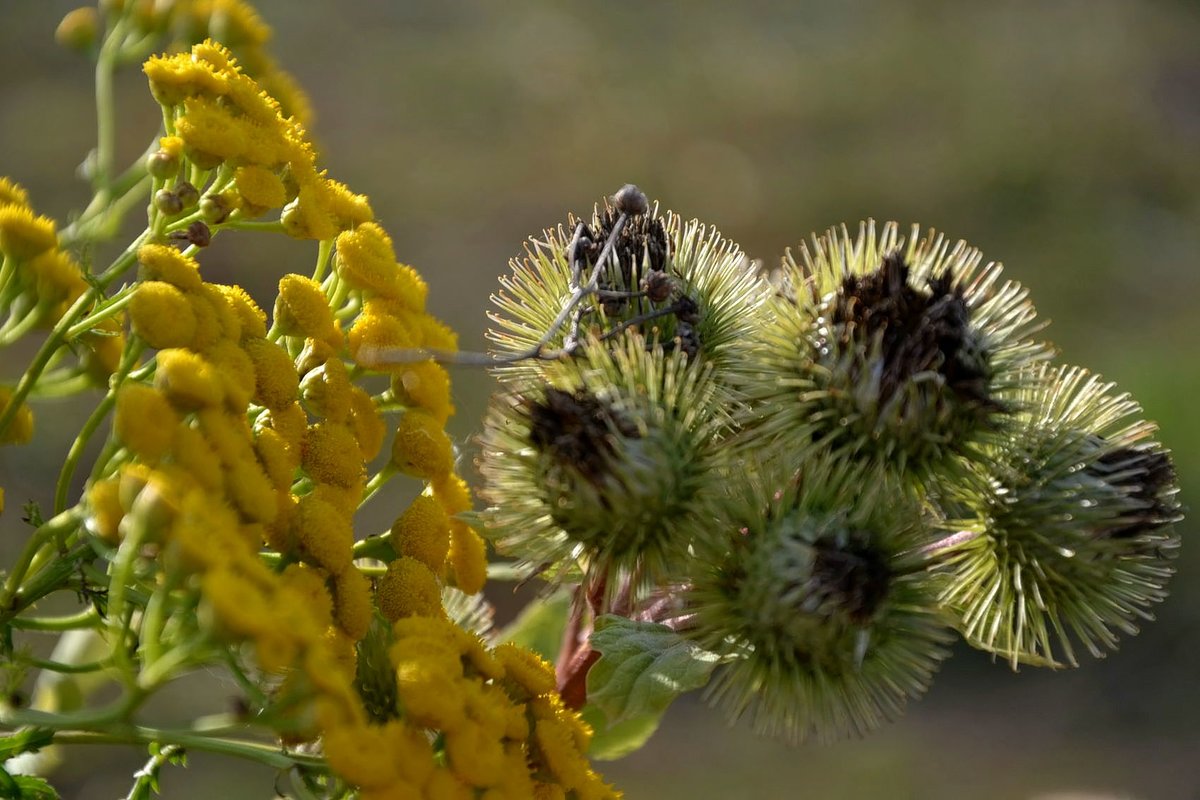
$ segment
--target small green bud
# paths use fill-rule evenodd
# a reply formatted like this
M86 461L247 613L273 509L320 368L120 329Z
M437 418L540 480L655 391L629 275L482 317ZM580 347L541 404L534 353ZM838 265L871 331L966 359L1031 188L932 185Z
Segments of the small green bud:
M146 162L147 170L152 177L159 180L167 180L178 173L180 166L180 159L176 156L162 150L149 154Z
M210 224L219 224L225 221L236 208L236 204L223 194L206 194L201 199L199 205L202 214Z
M182 212L183 208L183 203L179 196L173 191L166 189L159 189L154 196L154 206L161 213L169 217L175 216Z
M195 207L198 203L200 199L199 193L195 186L186 181L180 181L174 188L174 192L179 198L185 210Z

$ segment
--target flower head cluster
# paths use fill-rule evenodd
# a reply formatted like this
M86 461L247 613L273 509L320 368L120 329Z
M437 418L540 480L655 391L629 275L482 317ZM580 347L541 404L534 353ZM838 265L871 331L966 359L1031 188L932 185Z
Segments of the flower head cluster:
M503 390L493 401L481 456L491 533L498 549L561 581L578 581L577 605L667 624L722 661L709 693L736 717L749 713L759 728L797 739L861 733L894 716L925 688L946 650L949 629L957 626L970 644L1021 663L1075 663L1073 640L1098 656L1163 596L1176 540L1168 525L1178 518L1173 469L1132 403L1079 371L1044 367L1049 355L1025 291L969 246L914 227L906 238L895 223L864 223L855 237L843 227L814 238L768 279L743 268L738 250L698 223L681 225L627 186L586 223L574 221L534 242L501 285L492 333ZM568 648L564 668L592 663Z

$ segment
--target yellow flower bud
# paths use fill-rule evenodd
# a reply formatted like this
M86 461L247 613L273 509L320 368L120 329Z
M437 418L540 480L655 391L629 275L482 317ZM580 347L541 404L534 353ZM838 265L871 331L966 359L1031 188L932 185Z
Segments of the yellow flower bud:
M236 412L244 411L250 402L256 391L256 378L254 364L251 358L234 340L222 339L206 351L206 357L220 376L225 393L226 402L230 409Z
M262 338L266 336L266 314L242 287L236 285L208 284L222 294L238 318L242 337L249 338Z
M276 491L256 459L240 461L232 465L226 474L226 493L242 516L249 521L262 523L267 526L275 521L278 511L275 495Z
M422 495L417 497L391 527L391 545L397 554L414 558L424 564L435 573L440 573L444 567L450 544L449 530L450 519L437 501L429 495Z
M250 338L242 342L242 346L254 366L256 386L253 398L256 403L273 410L287 407L294 403L298 395L299 379L294 365L286 350L264 338Z
M393 622L403 617L414 616L435 617L445 615L441 603L441 589L434 573L424 564L414 558L403 557L390 563L385 575L379 579L376 594L376 603L385 618Z
M322 567L336 575L350 567L353 536L350 521L333 506L309 494L301 498L293 524L299 554L304 560Z
M298 456L301 451L302 444L307 433L308 419L306 414L298 402L292 402L272 409L260 416L256 426L276 430L287 444L290 450Z
M220 375L204 358L187 350L177 349L166 349L159 352L157 357L158 367L155 374L155 386L178 408L186 412L220 405L225 397Z
M0 206L7 206L12 205L20 207L28 207L28 195L25 189L17 183L6 177L0 176Z
M497 646L493 651L493 655L501 664L505 673L505 678L518 686L531 696L535 696L552 692L556 690L556 678L553 666L535 652L511 643L506 643Z
M185 296L196 322L193 336L187 346L191 350L202 352L206 351L223 338L224 328L221 318L213 304L204 292L187 292Z
M209 64L192 59L190 52L167 56L154 56L145 62L143 69L149 80L151 91L156 100L164 106L175 106L196 95L218 96L228 91L228 80ZM217 109L214 103L206 102L205 109ZM185 143L188 138L181 133ZM191 103L187 112L192 113Z
M341 335L324 293L319 284L307 277L289 273L281 279L275 307L275 324L284 334L315 338L331 344L340 343Z
M196 318L189 297L171 284L160 281L146 281L137 288L130 303L129 312L133 330L153 348L162 349L183 347L192 341L196 332Z
M299 465L298 449L291 448L281 434L275 430L264 427L255 432L255 449L266 474L277 490L289 491L295 476L295 471Z
M420 333L405 319L386 312L376 301L368 301L363 313L357 318L348 335L348 345L350 354L355 363L369 369L389 369L388 365L383 364L382 359L389 351L421 347Z
M303 404L310 413L333 422L345 422L351 414L351 384L344 362L339 358L331 358L321 366L307 373L300 385L300 393Z
M328 588L323 570L299 563L293 563L286 567L280 577L284 590L292 592L308 613L316 622L322 630L332 624L334 603Z
M87 526L89 531L112 545L119 544L119 524L124 514L119 502L119 485L117 479L106 479L94 483L89 486L86 493L86 500L88 509Z
M256 217L268 209L282 207L287 201L287 192L280 178L271 171L259 166L244 166L237 169L235 176L235 185L246 207L258 210L258 214L251 214Z
M366 635L373 612L371 597L370 579L351 566L337 575L335 579L334 616L338 626L350 639L357 640Z
M117 394L114 418L114 433L134 454L147 461L156 461L166 454L171 445L180 422L178 415L164 396L150 386L126 381Z
M341 424L329 422L323 422L309 427L303 443L301 462L306 472L317 481L350 488L360 479L364 469L357 443L349 428Z
M475 594L482 590L487 578L487 564L486 545L482 538L465 523L453 518L450 522L450 548L447 559L452 571L454 583L461 592L470 595Z
M87 283L83 278L80 266L64 252L56 249L50 249L35 257L28 265L35 278L36 292L40 301L50 303L72 303L87 290ZM61 313L57 313L55 319L61 317Z
M348 518L352 518L357 511L362 499L365 481L360 475L360 479L349 486L344 487L329 483L318 483L312 491L312 495L332 505Z
M398 400L406 405L422 409L428 412L443 426L454 412L454 407L451 401L450 378L443 366L432 361L423 361L418 363L399 365L392 371L391 390Z
M173 247L159 244L148 244L138 248L137 255L143 277L150 280L166 282L185 292L200 290L202 282L197 261L185 255Z
M171 452L175 463L192 475L196 483L209 491L215 491L223 487L224 474L219 456L202 433L195 428L185 425L175 428Z
M412 408L401 417L392 447L392 463L406 474L427 479L443 476L452 471L454 462L454 454L451 442L436 419L432 415Z
M381 450L386 434L386 424L376 409L373 399L365 390L357 386L350 386L350 415L348 423L357 441L364 462L370 462Z
M19 261L27 261L57 246L56 230L54 221L46 217L36 215L26 207L15 205L0 205L0 251Z
M80 341L85 348L82 354L82 363L88 375L95 384L103 386L107 384L109 378L118 368L127 341L123 328L123 314L100 321L93 329L81 334Z
M26 444L32 439L34 431L34 419L32 411L23 401L6 427L0 431L0 445L11 444ZM0 386L0 412L4 412L12 401L12 391L8 387Z

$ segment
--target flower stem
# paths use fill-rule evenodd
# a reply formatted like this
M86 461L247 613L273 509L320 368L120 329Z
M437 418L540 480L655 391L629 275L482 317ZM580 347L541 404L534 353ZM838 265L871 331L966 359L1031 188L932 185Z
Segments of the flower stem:
M12 568L0 592L0 623L14 612L12 608L14 600L33 560L42 547L52 542L58 535L69 531L79 524L81 515L77 508L57 515L40 526L30 535Z

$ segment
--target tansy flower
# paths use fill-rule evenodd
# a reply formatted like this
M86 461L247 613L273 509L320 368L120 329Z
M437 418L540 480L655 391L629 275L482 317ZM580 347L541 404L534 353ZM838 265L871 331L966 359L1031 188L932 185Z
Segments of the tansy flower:
M26 207L13 204L0 205L0 252L19 261L27 261L57 246L56 227L54 221L47 217L36 215Z
M5 428L0 431L0 444L26 444L32 439L34 430L34 419L32 411L23 401ZM4 412L12 401L12 390L8 387L0 386L0 412Z
M236 340L222 339L217 342L205 352L205 356L221 377L227 403L232 411L244 410L255 394L257 386L254 362L242 347L237 344Z
M424 494L417 497L391 527L391 545L397 554L414 558L436 573L442 571L450 545L449 533L450 519L440 505L431 495Z
M188 471L195 479L198 484L210 491L219 489L223 486L224 474L219 456L209 443L204 434L195 428L185 425L175 427L171 451L171 455L176 464Z
M208 361L195 353L180 349L164 349L157 354L157 368L154 378L155 385L176 407L185 412L218 406L224 401L224 391L221 377Z
M236 285L208 284L222 294L229 306L237 316L240 324L242 338L262 338L266 336L266 314L242 287Z
M358 442L363 462L370 462L381 450L387 431L387 427L383 419L377 411L372 397L362 387L350 386L350 415L347 422Z
M308 474L318 481L345 487L353 486L359 481L363 472L363 466L357 442L349 428L341 424L330 422L322 422L309 427L303 443L301 459L302 466Z
M64 252L51 248L29 261L29 269L35 276L35 288L39 301L47 303L72 303L87 290L87 282L83 279L80 266ZM55 321L61 316L61 311L54 314Z
M450 548L446 559L453 572L455 586L465 594L472 595L481 591L486 581L487 571L486 545L480 536L469 526L460 520L455 519L450 522Z
M410 409L400 418L392 448L392 463L407 474L422 478L434 478L442 476L452 471L454 460L453 446L435 417L418 409Z
M317 339L333 344L340 343L341 336L325 295L320 286L310 278L295 274L288 274L281 279L274 312L274 324L283 334Z
M379 581L376 592L376 602L382 614L391 622L401 618L414 615L425 616L442 616L441 590L436 577L425 564L412 557L403 557L390 563L386 573Z
M417 317L416 325L420 335L420 345L428 349L446 352L455 352L458 348L458 338L456 333L446 324L431 316L423 314Z
M127 342L123 326L124 313L101 321L95 327L81 335L80 341L85 349L82 356L82 362L87 375L97 384L106 386L110 376L117 370Z
M299 378L294 364L287 351L264 338L249 338L240 343L253 365L256 384L253 401L271 410L281 410L291 405L297 400L299 385Z
M372 604L370 580L353 566L349 566L335 576L334 617L339 628L352 640L357 640L366 635L374 609Z
M392 370L391 389L397 400L406 405L423 409L428 412L443 425L455 411L451 399L449 375L442 366L430 360L409 364L397 365Z
M297 401L293 401L272 408L260 416L256 423L256 427L265 427L277 431L288 446L298 457L308 429L308 417Z
M29 199L26 190L21 186L7 177L0 176L0 207L9 206L27 207L29 204Z
M388 297L399 297L400 291L396 267L397 263L391 239L381 226L369 222L337 235L335 265L340 276L353 288Z
M444 672L440 664L426 657L414 656L398 660L396 666L398 695L407 718L412 724L444 730L451 730L466 724L465 701L455 677Z
M196 95L205 94L214 96L226 93L229 81L212 64L192 58L190 52L166 56L153 56L144 63L143 70L148 77L151 91L156 100L164 106L175 106Z
M274 520L278 511L275 499L275 488L256 459L245 459L232 464L226 474L226 493L246 520L270 525Z
M171 284L160 281L144 281L137 288L130 303L129 310L133 331L155 349L179 348L187 345L195 339L197 323L193 305L188 296Z
M361 474L358 479L349 485L341 486L330 483L317 483L310 494L332 505L348 518L352 518L361 502L365 483L365 479Z
M202 353L213 346L224 337L225 331L220 314L205 292L201 291L185 295L196 323L193 337L186 346L190 349Z
M331 179L325 179L322 184L324 198L339 226L344 230L369 222L374 219L374 214L366 195L353 192L344 183Z
M331 767L340 775L365 789L391 787L401 780L395 762L390 756L389 737L383 726L359 725L361 726L336 728L325 732L322 741L325 756ZM420 797L417 787L410 786L411 797Z
M370 369L387 368L383 359L389 351L421 347L420 331L413 326L408 314L402 317L389 312L384 304L369 299L348 334L347 342L351 358L360 366Z
M219 456L224 466L228 469L239 462L255 460L252 432L244 414L238 412L230 413L221 408L214 407L201 409L197 415L201 430Z
M350 565L353 533L348 519L334 507L310 494L300 498L299 506L293 524L300 554L303 558L335 574L341 573Z
M285 231L294 238L316 240L331 240L341 231L331 210L324 202L322 182L324 178L318 177L299 185L297 197L285 206L280 218Z
M351 409L351 384L344 362L339 358L330 358L322 365L306 373L300 385L300 393L301 401L312 415L322 417L333 422L344 422L348 419Z
M114 419L114 433L134 454L147 461L155 461L162 457L172 445L180 420L178 415L164 396L153 388L142 384L127 382L121 386L117 395Z
M114 545L119 543L119 524L124 514L118 499L119 489L118 481L114 479L107 479L93 482L84 494L88 510L87 524L89 532Z
M254 444L258 458L271 482L277 490L285 491L290 489L299 463L299 454L297 450L290 447L280 433L270 428L260 428L255 431Z
M174 247L157 244L146 244L138 249L137 254L143 278L153 281L161 281L172 285L186 292L199 290L202 283L198 264L193 258L184 255Z
M475 725L468 725L456 730L448 731L445 736L446 752L451 769L466 782L477 787L487 787L499 782L503 774L504 762L504 752L500 740Z
M185 114L176 121L176 130L185 143L187 157L201 168L210 169L226 161L242 158L249 146L251 121L237 117L227 108L210 99L192 97L185 100Z
M279 576L282 586L294 592L304 606L310 616L320 628L328 627L333 621L333 602L326 585L326 579L320 570L305 564L294 563L287 566Z
M220 331L220 337L236 342L242 338L241 316L225 292L215 284L203 283L198 294L204 298L214 311Z
M511 643L502 643L493 650L493 655L500 663L504 670L506 680L510 681L531 697L554 692L556 688L556 679L553 666L535 652Z
M239 193L247 205L262 211L272 208L282 207L287 200L287 192L282 181L271 171L261 167L251 165L238 168L235 174L235 184Z

